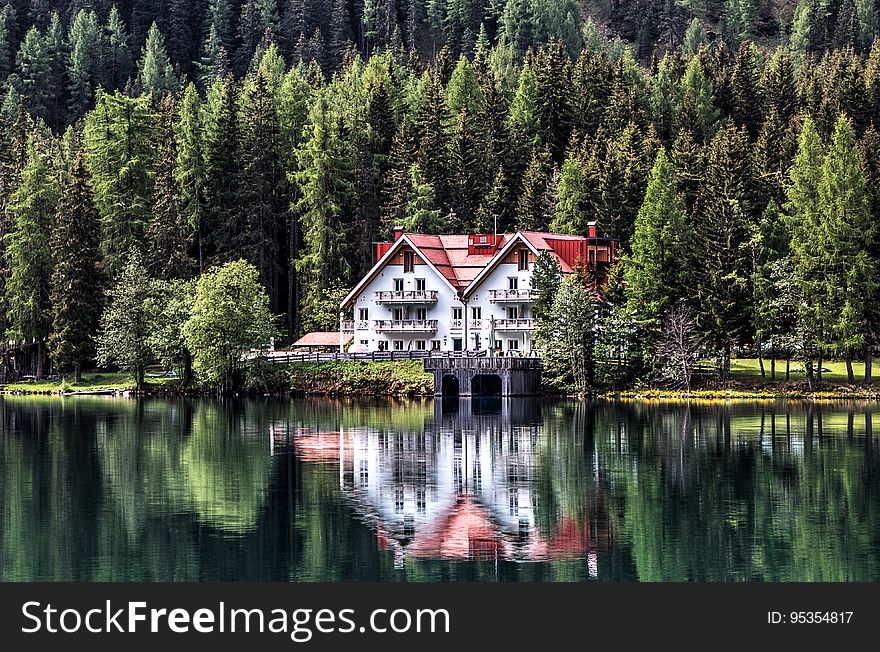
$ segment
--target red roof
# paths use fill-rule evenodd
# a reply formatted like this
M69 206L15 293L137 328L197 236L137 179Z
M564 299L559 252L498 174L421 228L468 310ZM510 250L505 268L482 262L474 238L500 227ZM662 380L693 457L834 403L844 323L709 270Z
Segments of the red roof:
M506 254L505 248L518 235L538 252L551 251L559 259L563 273L568 274L574 271L579 259L586 259L587 251L595 247L602 249L612 246L611 241L604 238L591 238L546 232L523 231L513 234L486 235L489 239L498 239L479 251L468 245L474 236L457 234L441 235L406 233L405 238L417 251L426 260L444 277L455 290L462 292L469 290L473 280L488 267L500 261ZM343 307L349 306L351 301L357 296L359 289L379 272L378 264L352 291L343 303ZM392 243L377 243L377 250L384 257L388 251L401 242L402 238Z
M294 347L320 346L339 346L340 342L340 332L311 332L303 336L291 345ZM347 342L353 338L349 333L344 336L343 342Z

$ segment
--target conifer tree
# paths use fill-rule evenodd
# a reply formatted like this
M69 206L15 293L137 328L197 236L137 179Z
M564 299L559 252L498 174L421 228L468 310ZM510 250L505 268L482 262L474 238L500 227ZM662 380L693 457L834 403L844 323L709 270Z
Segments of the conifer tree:
M828 306L824 288L817 280L821 271L822 261L817 254L820 218L818 189L822 180L822 168L825 155L823 145L812 119L806 118L802 127L798 144L798 150L790 170L785 209L789 219L789 230L791 234L792 274L797 292L797 325L796 334L800 351L806 365L808 380L813 381L813 360L820 355L820 348L828 338Z
M45 371L45 344L51 322L50 281L52 270L52 254L50 239L60 193L59 174L56 168L57 148L49 135L34 131L27 140L26 160L18 187L11 197L7 209L11 216L11 230L4 235L5 261L9 274L5 287L4 307L7 321L7 338L26 344L36 343L35 376L41 379Z
M448 231L448 223L443 219L441 210L437 207L436 194L432 185L425 180L417 164L413 164L410 169L410 188L406 206L406 218L400 224L407 232L435 234Z
M523 177L522 184L522 189L517 208L517 226L518 230L535 231L542 231L547 230L551 217L545 214L547 204L546 197L553 172L552 156L549 147L535 151Z
M51 331L48 342L48 352L56 368L63 373L72 371L76 382L80 382L83 364L95 356L94 338L101 309L101 269L99 245L99 220L90 185L83 154L79 152L76 156L60 197L51 237L51 246L53 262L50 289L52 312Z
M299 152L301 168L296 177L302 194L297 206L301 221L303 236L303 248L296 269L305 278L302 308L304 321L309 321L311 315L321 309L322 293L338 284L346 286L351 282L351 272L348 209L351 203L353 183L350 165L350 152L340 134L326 91L319 91L311 107L309 122L306 128L308 136Z
M551 231L575 235L586 235L589 222L594 221L598 212L598 206L601 201L598 153L593 145L585 141L579 148L571 148L561 168L559 184L557 189L558 199L555 215L550 227Z
M543 144L550 147L551 153L556 161L561 161L564 151L569 139L571 126L571 111L569 103L569 91L570 61L563 49L561 42L554 41L540 50L535 60L535 111Z
M160 103L157 122L158 150L155 171L152 211L146 231L147 251L146 264L152 278L163 280L187 278L192 273L194 265L189 253L192 236L192 229L186 215L181 209L175 175L178 155L174 134L174 99L167 94Z
M259 272L261 282L268 292L272 309L277 312L280 307L279 242L283 242L284 217L287 207L283 202L287 195L284 172L277 149L278 127L275 105L264 75L261 71L246 84L242 94L240 115L239 142L243 163L241 169L242 179L239 185L238 205L243 214L239 220L244 228L244 234L229 234L242 238L240 254L252 263Z
M112 5L106 25L104 28L105 48L101 58L102 77L106 88L118 88L124 86L132 74L132 55L129 42L129 37L126 26L116 6Z
M36 27L32 26L27 32L19 50L17 63L22 85L22 95L25 100L27 108L33 116L47 120L49 116L49 90L46 84L52 74L46 44Z
M118 273L125 257L133 246L142 249L144 242L144 231L148 223L152 201L154 162L152 146L155 123L155 116L150 109L150 102L147 96L131 98L118 91L112 95L99 91L95 109L88 114L84 131L86 160L92 179L92 186L101 220L101 244L105 267L110 279Z
M699 193L696 208L695 241L696 247L692 250L690 263L695 271L696 306L701 310L698 316L701 327L708 335L719 356L719 366L723 379L727 376L732 348L750 340L749 302L752 296L750 262L746 246L751 234L753 211L749 189L751 169L748 139L744 131L727 120L712 140L707 159L705 179Z
M152 353L148 341L150 330L147 302L151 294L151 282L138 247L132 247L124 257L119 273L106 295L105 306L101 316L97 342L98 362L102 365L115 364L121 369L134 375L136 389L143 389L146 365L152 360Z
M238 215L237 186L240 179L238 133L235 108L237 100L235 85L231 78L216 79L208 90L204 113L204 134L203 139L205 175L205 211L202 230L203 256L206 265L227 262L237 259L239 255L229 238L239 231L237 223Z
M819 282L825 295L831 299L830 320L832 352L843 357L846 363L849 384L854 382L852 358L864 350L868 309L867 300L875 292L878 261L873 255L877 230L870 208L869 194L861 164L853 125L847 117L841 116L837 121L822 168L822 176L818 191L819 227L818 231L819 247L814 253L823 263Z
M719 112L715 104L715 93L713 83L706 75L698 57L694 57L688 65L681 83L681 98L677 114L677 125L680 130L689 130L699 142L708 142L714 134L717 127Z
M157 100L167 93L173 93L177 91L178 82L169 58L165 48L164 38L155 22L153 22L148 33L146 43L142 52L140 63L140 71L139 78L144 90L149 93Z
M79 118L92 106L95 98L96 74L99 61L97 48L99 31L97 15L94 11L81 9L76 15L71 25L69 34L70 54L68 65L68 72L69 110L72 117Z
M63 26L60 18L57 12L52 12L48 27L44 38L49 67L48 76L45 82L47 98L47 120L56 132L61 130L66 123L67 115L66 80L66 70L68 55L68 48Z
M651 171L644 199L636 219L629 255L624 266L625 293L630 312L639 324L650 333L655 335L663 317L677 300L685 294L688 272L686 264L689 239L684 202L679 192L673 168L665 150L660 148Z

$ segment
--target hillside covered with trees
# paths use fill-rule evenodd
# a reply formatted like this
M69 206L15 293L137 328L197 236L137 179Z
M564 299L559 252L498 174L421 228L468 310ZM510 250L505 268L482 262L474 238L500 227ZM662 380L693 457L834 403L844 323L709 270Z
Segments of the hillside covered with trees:
M371 242L388 237L392 225L425 232L472 232L529 228L583 234L589 220L620 241L624 254L596 315L601 341L581 343L593 357L617 360L611 373L584 366L581 381L623 384L638 378L663 378L664 355L676 365L696 349L717 357L722 376L737 349L805 360L870 356L880 336L876 275L880 252L876 218L880 210L880 49L877 6L869 0L600 2L561 0L135 0L128 2L19 0L0 9L0 250L1 328L14 346L36 342L62 367L91 362L120 278L137 262L156 283L143 291L154 312L186 320L193 307L168 287L242 258L253 266L287 334L336 327L338 299L371 266ZM146 354L159 359L170 343L159 341ZM675 330L678 344L663 341ZM569 305L580 301L566 288Z

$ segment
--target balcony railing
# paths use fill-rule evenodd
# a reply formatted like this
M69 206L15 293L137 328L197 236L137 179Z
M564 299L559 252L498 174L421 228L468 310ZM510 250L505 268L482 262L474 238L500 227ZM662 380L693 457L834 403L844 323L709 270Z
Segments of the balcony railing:
M352 320L345 320L341 322L341 331L345 333L349 333L354 332L355 328L355 322Z
M488 290L488 298L490 302L495 303L511 302L524 303L535 301L536 295L535 291L530 289L502 289L498 290Z
M435 332L438 327L438 320L376 320L373 325L375 332L422 333Z
M376 303L385 303L404 304L408 303L417 304L427 304L436 303L438 299L438 292L433 290L432 291L420 290L412 290L408 291L378 291L374 293L374 298Z
M524 331L533 330L535 327L535 319L499 319L495 321L495 330L500 331Z
M483 319L472 319L469 323L469 328L473 330L481 330L483 326Z
M464 319L450 319L450 330L462 330L464 327Z

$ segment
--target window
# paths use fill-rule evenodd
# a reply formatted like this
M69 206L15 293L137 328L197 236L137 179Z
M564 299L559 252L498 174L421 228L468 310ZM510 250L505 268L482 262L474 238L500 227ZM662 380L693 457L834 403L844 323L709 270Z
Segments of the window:
M459 307L452 307L452 319L455 320L461 320L463 317L463 308Z
M403 291L404 287L404 280L401 278L395 278L394 280L393 278L394 284L394 290L395 292L399 292Z
M410 273L414 271L414 253L410 251L405 251L403 255L403 269L404 273Z
M502 348L502 341L500 340L495 340L494 347L496 350L500 351Z
M396 308L392 310L392 312L393 320L398 321L402 320L404 318L403 315L403 309L399 308Z
M507 341L508 347L507 347L509 351L515 351L519 349L518 345L520 341L513 339Z
M524 271L528 270L528 250L522 249L517 252L518 256L518 271Z
M426 288L426 282L424 278L420 278L415 280L415 286L417 291L424 292Z
M419 320L426 320L427 318L427 309L423 308L418 308L416 311L416 319Z
M483 244L487 244L488 242L488 237L486 236L480 236L479 239L479 243Z
M425 351L426 349L426 341L424 340L417 340L416 343L416 350L421 351Z
M359 308L358 315L359 315L358 319L362 321L365 321L369 319L369 310L366 308Z
M513 290L519 289L518 288L518 278L516 277L509 277L508 280L508 289Z
M476 320L480 320L481 318L481 307L477 306L478 307L472 307L472 319Z
M359 339L359 344L363 346L368 346L369 342L369 341L365 339L361 339L360 341Z
M393 343L393 350L398 351L402 351L404 350L403 341L401 340L394 340Z
M518 310L516 306L512 306L506 308L507 319L515 320L519 318L518 314Z
M434 351L439 351L440 349L440 340L432 340L431 343L431 350Z
M462 351L463 349L463 342L462 338L454 338L452 339L453 345L453 351Z

